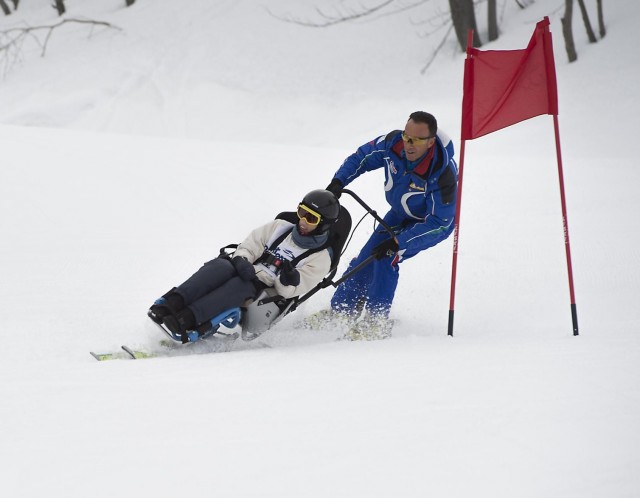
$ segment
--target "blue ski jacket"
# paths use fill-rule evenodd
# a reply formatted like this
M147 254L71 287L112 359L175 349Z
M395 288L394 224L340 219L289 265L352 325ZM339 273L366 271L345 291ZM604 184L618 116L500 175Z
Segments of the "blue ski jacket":
M435 143L422 161L413 167L406 159L400 130L396 130L360 146L356 152L348 157L334 175L345 186L365 172L383 168L385 173L385 181L384 188L387 202L391 205L391 212L386 215L386 221L395 223L400 251L407 257L436 244L448 237L453 230L457 198L458 169L453 157L454 149L451 139L442 131L438 131Z

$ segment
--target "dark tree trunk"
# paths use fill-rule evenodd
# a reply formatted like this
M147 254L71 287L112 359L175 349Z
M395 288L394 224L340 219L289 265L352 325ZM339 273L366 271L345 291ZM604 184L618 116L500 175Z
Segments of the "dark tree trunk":
M126 5L127 7L132 6L135 2L135 0L125 0Z
M14 10L17 10L18 8L19 0L12 0L12 2L14 6Z
M603 0L597 0L598 23L599 25L599 33L601 38L604 38L606 34L606 28L604 23L603 10L603 5L602 7Z
M62 16L66 11L65 5L63 0L55 0L53 6L57 11L59 16Z
M493 41L498 39L499 35L497 19L497 9L496 0L488 0L488 37L489 41Z
M0 8L4 13L7 16L11 14L11 9L10 11L9 7L4 0L0 0Z
M565 12L562 18L562 22L563 34L565 42L565 46L568 56L569 62L573 62L577 60L577 53L575 47L572 31L572 20L573 4L573 0L565 0Z
M449 0L452 21L461 50L466 52L467 40L467 34L469 29L473 29L473 47L480 47L481 43L477 29L473 0Z
M597 41L596 37L591 25L589 17L588 12L585 5L584 0L578 0L578 4L580 8L583 20L588 37L590 43L596 43Z

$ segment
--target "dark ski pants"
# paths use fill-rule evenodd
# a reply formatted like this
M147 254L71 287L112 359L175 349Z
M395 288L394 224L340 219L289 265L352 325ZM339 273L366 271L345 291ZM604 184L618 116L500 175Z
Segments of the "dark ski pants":
M194 314L197 324L201 324L229 309L241 306L246 299L256 297L257 289L253 281L245 281L238 276L234 267L230 260L222 258L217 258L206 263L193 275L176 289L176 292L182 296L187 306Z

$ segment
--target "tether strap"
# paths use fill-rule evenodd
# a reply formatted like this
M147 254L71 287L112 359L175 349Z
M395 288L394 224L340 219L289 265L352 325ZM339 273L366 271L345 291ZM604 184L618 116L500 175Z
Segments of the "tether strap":
M258 258L254 264L261 263L274 266L276 269L276 273L280 272L282 263L286 260L276 257L271 251L275 250L293 230L293 226L291 229L286 231L273 242L268 249L264 251L262 255ZM310 249L290 260L292 267L296 267L299 262L314 253L325 249L331 246L331 237L325 243L318 247Z
M265 250L261 256L253 263L256 264L262 263L268 265L272 265L276 267L276 271L279 271L283 260L275 256L272 251L276 249L293 230L293 226L291 229L287 230L273 241L269 248Z

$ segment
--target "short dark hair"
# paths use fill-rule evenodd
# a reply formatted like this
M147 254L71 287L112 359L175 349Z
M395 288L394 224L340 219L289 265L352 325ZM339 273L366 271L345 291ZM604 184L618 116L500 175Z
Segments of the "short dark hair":
M435 136L437 132L437 121L435 117L431 114L423 111L414 111L409 117L410 120L412 120L416 123L423 123L428 124L431 136Z

